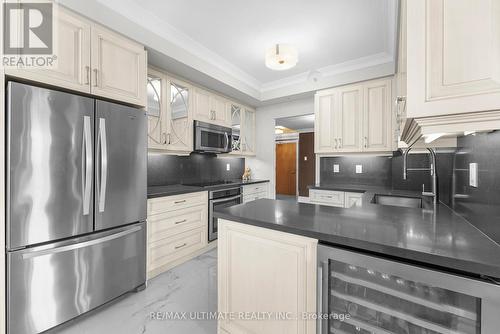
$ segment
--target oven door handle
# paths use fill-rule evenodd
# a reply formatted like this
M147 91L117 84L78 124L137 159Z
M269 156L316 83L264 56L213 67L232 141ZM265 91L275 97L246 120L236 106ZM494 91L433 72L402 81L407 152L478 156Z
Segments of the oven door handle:
M235 199L240 198L241 200L242 196L241 194L239 195L227 198L225 198L214 200L209 200L213 203L218 203L230 201Z

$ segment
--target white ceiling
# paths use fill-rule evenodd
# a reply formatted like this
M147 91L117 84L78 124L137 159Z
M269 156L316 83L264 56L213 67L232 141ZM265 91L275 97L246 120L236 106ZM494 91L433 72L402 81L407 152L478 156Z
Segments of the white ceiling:
M383 0L235 0L133 0L151 13L241 69L261 83L267 83L301 73L385 52L390 36L387 25L389 1ZM266 48L277 43L289 43L297 47L299 54L299 63L295 68L285 71L273 71L264 66L264 56Z
M276 126L281 126L294 130L301 130L310 129L314 128L315 114L310 114L312 115L306 115L298 116L283 118L276 119Z
M245 96L256 105L264 101L270 101L308 94L316 90L334 86L393 74L395 70L398 0L172 0L58 0L63 4L144 44L149 52L149 62L193 81L209 85L227 95L240 98ZM299 54L299 63L295 68L285 71L272 71L264 66L264 56L266 48L276 43L290 43L297 47Z

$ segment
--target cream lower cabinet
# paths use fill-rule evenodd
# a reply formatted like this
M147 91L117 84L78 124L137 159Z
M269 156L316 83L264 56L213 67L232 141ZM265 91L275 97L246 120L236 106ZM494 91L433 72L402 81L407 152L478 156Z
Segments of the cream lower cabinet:
M316 333L316 323L314 319L306 320L307 316L311 316L316 313L317 240L309 238L224 220L220 220L218 236L218 311L224 314L233 314L235 318L227 317L218 321L218 333L237 334L311 334ZM256 314L269 311L270 318L262 320L256 320L244 317L248 312Z
M264 182L266 183L262 183L247 185L242 185L243 203L245 203L250 202L256 200L265 198L269 198L269 182Z
M315 96L315 152L319 154L368 152L390 152L396 145L396 139L394 133L392 96L393 80L389 78L387 79L373 80L354 85L350 85L317 92Z
M203 252L208 242L208 192L195 193L148 199L148 243L147 268L148 278L151 278L171 268L196 256Z
M349 192L329 190L315 189L309 189L309 203L335 207L346 208L357 207L362 205L362 201L363 193L353 192Z

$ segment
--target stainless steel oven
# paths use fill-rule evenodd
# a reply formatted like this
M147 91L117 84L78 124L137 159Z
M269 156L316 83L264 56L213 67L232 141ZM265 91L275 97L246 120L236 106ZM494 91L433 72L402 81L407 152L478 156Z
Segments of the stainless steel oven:
M212 241L217 239L217 233L218 229L217 225L217 218L213 218L213 213L216 208L222 208L237 205L242 203L242 196L241 187L232 187L223 189L210 191L209 196L209 222L208 241Z
M217 153L227 153L231 152L232 133L232 129L230 128L216 125L198 121L194 121L194 151L198 152Z
M365 334L378 333L439 334L482 334L499 333L500 319L500 286L496 284L417 266L327 246L318 245L318 314L322 314L318 319L317 334L340 333Z

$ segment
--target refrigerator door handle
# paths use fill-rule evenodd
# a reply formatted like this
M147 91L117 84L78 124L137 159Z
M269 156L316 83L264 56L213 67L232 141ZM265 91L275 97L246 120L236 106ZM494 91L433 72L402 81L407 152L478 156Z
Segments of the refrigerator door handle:
M82 180L83 202L83 215L88 215L90 212L91 184L92 176L92 168L93 160L92 162L91 129L90 116L84 116L84 127L83 131L82 152Z
M110 235L100 238L79 243L72 244L49 249L38 250L34 249L23 253L22 256L23 259L29 259L46 255L50 255L74 250L91 246L109 241L120 238L125 236L136 232L142 229L141 225L136 227L126 230Z
M104 212L105 208L106 193L107 173L108 158L107 151L107 145L106 126L105 119L100 117L99 122L99 138L101 158L100 159L101 167L100 172L99 195L99 212Z

